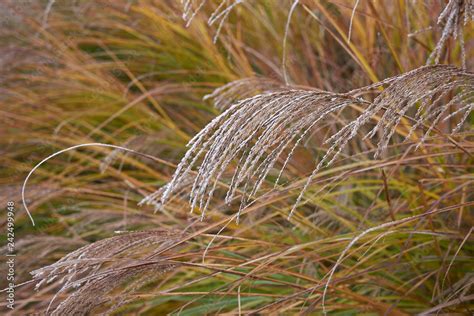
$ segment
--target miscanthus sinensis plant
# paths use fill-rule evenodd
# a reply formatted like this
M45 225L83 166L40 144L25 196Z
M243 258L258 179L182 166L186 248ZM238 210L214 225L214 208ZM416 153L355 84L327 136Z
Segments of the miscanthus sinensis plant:
M2 161L9 180L1 189L23 202L37 230L29 230L23 213L19 218L18 268L20 277L16 312L61 315L100 314L229 314L335 314L348 315L471 314L473 309L473 175L472 111L474 107L474 75L471 71L473 0L383 2L376 5L369 1L262 1L256 0L98 1L65 5L52 0L31 7L29 13L13 2L5 5L15 19L1 34L5 43L1 74L6 129ZM32 279L24 277L31 270Z

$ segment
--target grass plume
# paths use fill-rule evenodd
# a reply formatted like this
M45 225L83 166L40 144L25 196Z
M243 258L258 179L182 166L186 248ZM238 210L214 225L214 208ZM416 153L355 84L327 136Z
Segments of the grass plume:
M189 178L192 168L202 160L196 173L190 195L191 210L198 206L204 216L219 180L234 159L240 160L234 171L225 200L229 204L235 196L238 189L242 189L241 207L239 213L248 205L249 199L259 191L261 185L285 149L296 140L283 165L283 170L296 147L311 130L346 108L356 106L364 109L361 114L325 141L330 147L320 160L308 180L290 213L292 214L314 176L325 165L333 163L350 140L360 135L360 130L371 123L374 117L383 111L377 123L364 137L373 137L380 131L375 158L385 151L390 140L408 111L420 104L414 116L410 118L414 123L405 138L410 138L416 128L427 125L427 130L417 145L421 144L441 119L447 119L459 114L461 118L452 132L458 131L473 109L474 87L474 75L451 66L440 65L422 67L402 75L390 78L378 83L342 94L321 91L285 89L281 91L264 93L236 102L210 123L188 143L189 150L179 165L173 178L162 193L145 199L149 203L159 199L158 207L164 204L185 179ZM243 84L242 80L215 91L211 96L216 98L217 107L226 109L226 104L222 105L222 99L231 100ZM365 93L377 94L373 101L367 100L359 96ZM455 105L457 109L447 118L446 112ZM382 92L377 93L376 88L387 86ZM264 81L257 87L269 85Z

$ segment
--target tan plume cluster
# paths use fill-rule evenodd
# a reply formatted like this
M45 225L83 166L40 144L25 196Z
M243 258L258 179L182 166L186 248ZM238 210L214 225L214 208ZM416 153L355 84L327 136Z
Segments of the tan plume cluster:
M430 55L428 59L427 64L433 63L438 64L444 47L449 37L451 36L460 41L463 68L466 69L466 56L464 39L463 26L466 26L470 21L474 21L474 0L450 0L441 13L438 18L437 24L442 28L441 36L435 48Z
M70 295L54 308L53 315L72 315L76 313L85 313L109 301L108 297L114 289L120 288L120 293L114 293L114 305L108 308L112 310L118 307L126 298L126 293L137 289L146 282L175 266L167 261L150 257L150 251L156 253L175 244L183 235L179 232L173 232L161 230L124 233L89 244L70 253L55 263L32 272L33 279L37 281L36 288L57 281L63 285L49 304L48 311L50 310L56 297L69 291L74 290ZM150 246L154 246L152 250L146 251ZM127 286L121 287L126 280Z
M274 92L280 90L287 90L286 85L272 79L260 77L251 77L233 81L217 89L212 93L205 96L203 100L213 99L214 107L222 111L225 110L238 101L255 95L270 92Z
M239 213L245 208L256 193L284 150L293 144L277 179L277 183L294 150L311 130L321 124L333 114L351 106L357 106L364 109L356 118L344 126L337 132L324 141L330 146L318 163L299 196L290 214L300 202L305 191L318 171L324 166L333 163L349 142L357 136L362 138L379 135L379 141L375 155L379 156L387 147L391 138L405 116L413 123L408 138L419 126L428 127L419 143L423 142L436 126L438 122L456 116L461 117L453 131L458 131L473 109L474 88L474 74L465 71L449 65L435 65L422 67L398 76L392 77L375 84L342 94L315 90L280 86L278 90L273 92L265 92L242 100L229 107L219 95L226 94L234 98L241 89L245 82L231 83L211 95L217 102L218 107L226 110L212 121L190 141L188 150L178 167L172 179L165 187L146 198L143 202L154 205L158 208L165 204L176 191L192 178L193 183L190 193L191 208L199 207L203 217L218 184L233 161L238 161L227 191L226 202L230 203L237 194L241 191L241 205ZM380 116L377 123L366 135L360 135L362 127L368 128L372 127L376 115ZM407 112L417 107L416 114L412 117L407 117ZM377 94L373 101L364 96ZM451 114L447 114L452 107L457 109Z

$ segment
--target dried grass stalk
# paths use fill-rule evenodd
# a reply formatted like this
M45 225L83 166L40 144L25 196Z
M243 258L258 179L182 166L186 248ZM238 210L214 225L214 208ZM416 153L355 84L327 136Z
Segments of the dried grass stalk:
M236 6L246 1L244 0L222 0L212 12L207 20L209 27L217 23L217 29L214 38L214 42L216 42L219 36L221 30L225 22L232 11ZM183 12L182 18L186 21L186 26L190 25L194 18L203 8L206 4L207 0L200 0L196 1L190 0L182 0Z

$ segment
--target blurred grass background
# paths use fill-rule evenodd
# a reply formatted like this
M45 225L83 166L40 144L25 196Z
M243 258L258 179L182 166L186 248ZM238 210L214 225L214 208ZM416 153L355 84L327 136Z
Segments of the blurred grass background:
M352 249L336 273L325 306L333 315L408 315L434 308L437 313L472 314L473 258L473 187L472 131L465 131L454 136L467 153L458 149L441 137L430 138L421 150L415 151L412 143L393 143L384 159L374 160L371 155L375 147L371 140L353 142L341 162L321 172L304 197L308 200L289 222L286 216L321 150L323 136L354 116L339 117L340 122L326 122L298 149L285 175L285 188L254 203L244 214L239 225L230 220L236 208L216 202L201 223L198 214L190 214L186 197L178 195L164 211L155 214L151 207L137 207L139 200L167 182L185 152L185 144L219 112L203 96L229 81L257 75L283 82L282 63L284 32L291 1L245 1L233 9L215 45L212 41L217 29L207 25L207 18L220 2L211 0L186 28L179 1L143 0L54 1L49 11L47 1L4 1L1 5L0 58L0 182L2 206L9 200L16 201L17 283L30 280L29 271L49 264L78 247L114 235L114 231L131 231L152 229L185 230L192 235L171 253L175 261L188 262L151 280L131 294L133 299L113 313L155 315L178 313L182 315L226 314L321 314L321 295L326 275L350 240L367 227L436 209L447 210L440 214L368 234ZM355 11L350 42L347 37L354 1L305 0L294 10L288 38L286 67L291 83L342 93L424 65L441 32L434 26L445 1L361 1ZM107 148L91 147L71 151L52 159L36 171L27 190L27 201L37 224L34 228L20 206L20 186L29 170L46 156L69 146L94 142L119 145L157 157L158 161ZM17 313L24 314L46 309L58 286L55 282L35 292L31 283L17 289ZM461 66L460 43L450 38L440 62ZM464 28L468 71L473 68L472 47L474 32L471 24ZM452 123L448 121L439 127L446 132ZM269 179L265 189L272 188L274 179Z

